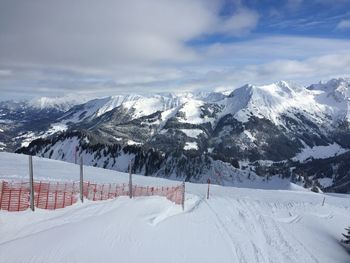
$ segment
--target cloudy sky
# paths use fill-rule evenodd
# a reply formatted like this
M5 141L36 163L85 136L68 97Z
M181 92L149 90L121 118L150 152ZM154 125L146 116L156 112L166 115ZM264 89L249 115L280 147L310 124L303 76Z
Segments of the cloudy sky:
M246 83L258 84L269 83L281 80L289 80L305 85L338 76L350 77L350 0L162 0L0 0L0 100L71 94L90 96L102 96L129 93L151 93L155 92L233 89Z

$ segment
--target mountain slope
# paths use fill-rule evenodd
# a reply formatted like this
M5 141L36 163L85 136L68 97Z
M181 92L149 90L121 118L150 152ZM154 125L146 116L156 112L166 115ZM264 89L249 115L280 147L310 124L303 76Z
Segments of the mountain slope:
M186 183L186 195L185 210L162 197L119 198L112 200L80 203L66 208L52 211L42 210L13 213L0 211L1 220L0 237L0 254L4 262L79 262L114 261L117 257L119 261L134 262L259 262L281 263L314 262L324 263L332 262L343 263L348 262L349 256L345 248L340 243L341 234L348 225L349 219L349 195L336 195L318 194L306 191L288 182L288 188L276 190L263 190L216 186L212 186L210 200L205 199L207 185ZM35 180L79 180L79 167L75 165L56 161L34 158ZM27 156L0 153L0 180L10 178L27 180ZM86 179L98 182L127 182L127 174L90 167L84 167ZM133 182L140 185L173 185L174 181L134 175ZM326 197L324 206L321 201Z

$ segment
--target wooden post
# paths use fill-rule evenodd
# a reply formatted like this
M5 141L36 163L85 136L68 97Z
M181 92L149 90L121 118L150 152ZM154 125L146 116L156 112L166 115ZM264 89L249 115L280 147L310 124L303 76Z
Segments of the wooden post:
M130 160L129 163L129 196L131 200L132 197L132 160Z
M325 200L325 196L323 199L322 206L324 206Z
M208 185L207 192L207 199L209 199L210 189L210 179L207 180Z
M182 186L182 209L184 212L185 204L185 181L183 181Z
M35 210L34 203L34 188L33 171L33 164L32 157L33 156L29 155L29 176L30 192L30 207L33 212Z
M84 158L80 157L80 199L83 204L84 199L83 194L83 159Z

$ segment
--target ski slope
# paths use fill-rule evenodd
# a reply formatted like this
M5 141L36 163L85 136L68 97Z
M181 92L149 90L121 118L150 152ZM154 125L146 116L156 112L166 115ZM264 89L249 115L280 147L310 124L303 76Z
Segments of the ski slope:
M327 195L298 190L294 185L289 188L294 190L266 190L216 186L211 186L211 196L209 200L205 198L207 185L187 183L185 211L165 198L153 196L130 199L123 197L113 200L94 202L86 201L61 210L49 211L41 210L12 213L0 210L0 262L177 262L299 262L349 262L350 257L346 250L339 242L344 228L350 225L350 195ZM79 169L77 165L57 161L34 158L34 172L36 180L78 180ZM27 157L22 155L0 153L0 179L10 179L27 178ZM127 182L128 175L118 172L90 167L85 167L85 179L101 182ZM179 182L141 176L133 176L134 183L148 185L173 185ZM327 197L323 207L323 197Z

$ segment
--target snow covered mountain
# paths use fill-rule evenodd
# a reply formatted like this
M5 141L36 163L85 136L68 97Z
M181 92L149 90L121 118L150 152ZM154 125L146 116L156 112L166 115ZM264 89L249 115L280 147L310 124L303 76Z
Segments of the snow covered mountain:
M42 97L33 99L27 102L28 107L30 107L43 110L46 109L55 109L59 111L65 112L67 111L75 105L80 104L81 104L88 101L89 100L87 97L83 96L79 96L79 97L71 95L66 95L68 96L58 97Z
M350 191L350 175L347 171L349 160L350 138L349 113L350 79L335 79L328 82L305 87L283 81L263 86L246 85L227 94L218 92L196 93L116 96L93 100L72 107L67 111L49 119L45 127L35 132L29 129L22 135L14 137L25 146L17 151L73 162L75 148L79 146L79 154L83 155L87 164L126 172L128 160L135 159L135 168L138 173L197 181L205 181L206 175L219 173L226 179L244 173L287 176L294 180L304 180L304 185L319 187L325 190ZM313 169L315 162L321 160L323 169ZM40 138L29 144L30 139ZM23 144L23 138L27 139Z

